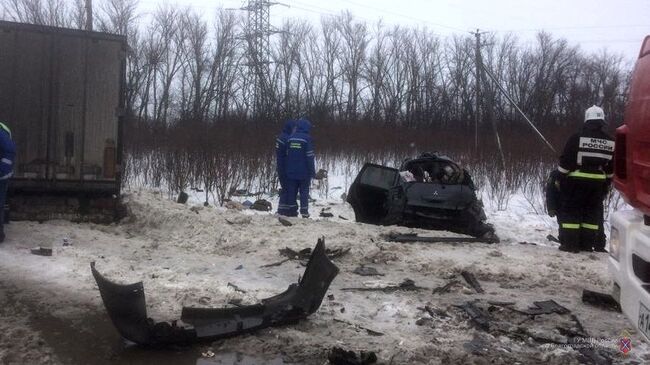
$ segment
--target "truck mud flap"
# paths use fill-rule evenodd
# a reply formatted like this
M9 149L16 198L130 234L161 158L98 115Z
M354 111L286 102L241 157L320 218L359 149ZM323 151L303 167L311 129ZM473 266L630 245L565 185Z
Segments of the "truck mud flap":
M110 319L122 337L140 345L154 346L189 343L235 336L263 328L293 323L305 318L318 310L329 286L340 270L326 257L324 239L319 239L306 267L304 274L297 284L291 284L286 291L275 296L264 299L258 304L233 308L197 308L183 307L180 326L177 321L167 322L156 322L147 316L144 288L142 282L128 285L115 284L104 277L95 269L95 262L91 263L91 269Z

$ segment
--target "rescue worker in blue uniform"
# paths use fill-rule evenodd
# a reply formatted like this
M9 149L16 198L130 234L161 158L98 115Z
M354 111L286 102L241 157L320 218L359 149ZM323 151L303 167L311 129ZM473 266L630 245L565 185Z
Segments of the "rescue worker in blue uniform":
M287 141L294 132L296 124L296 120L288 120L284 125L283 129L276 139L275 149L276 147L277 173L280 185L280 190L277 214L282 215L290 215L290 208L288 204L286 168L287 148Z
M9 180L13 175L13 166L16 152L15 151L15 145L12 139L11 131L6 124L0 122L0 242L4 242L5 236L3 227L4 225L4 208Z
M288 205L291 216L297 216L297 209L298 207L296 203L298 194L300 195L300 213L303 218L309 218L309 212L308 208L309 200L309 192L311 180L315 177L315 163L312 139L310 135L311 124L307 119L302 119L297 122L295 133L287 140L286 172L287 180Z
M569 252L590 251L605 251L602 238L603 213L603 199L609 189L613 175L613 159L615 143L612 137L603 130L606 125L604 111L599 107L594 105L585 111L585 122L581 131L571 136L565 146L558 168L560 174L559 178L561 207L558 212L560 250Z

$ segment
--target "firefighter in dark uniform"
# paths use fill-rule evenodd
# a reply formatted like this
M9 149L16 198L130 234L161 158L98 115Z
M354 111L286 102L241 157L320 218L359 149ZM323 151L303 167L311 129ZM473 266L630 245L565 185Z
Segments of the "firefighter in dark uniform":
M585 122L581 131L571 136L566 144L558 165L561 207L558 211L560 250L569 252L590 251L594 249L598 251L605 251L602 244L601 231L603 223L603 199L610 186L613 173L614 140L603 130L606 125L603 109L595 105L585 110Z

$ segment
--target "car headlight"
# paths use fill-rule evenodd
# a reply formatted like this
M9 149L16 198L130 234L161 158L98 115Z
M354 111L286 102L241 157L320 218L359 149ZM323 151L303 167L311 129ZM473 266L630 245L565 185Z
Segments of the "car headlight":
M617 261L619 261L620 249L621 249L620 245L621 245L619 233L617 229L613 227L611 228L610 241L610 250L609 248L610 256L613 258Z

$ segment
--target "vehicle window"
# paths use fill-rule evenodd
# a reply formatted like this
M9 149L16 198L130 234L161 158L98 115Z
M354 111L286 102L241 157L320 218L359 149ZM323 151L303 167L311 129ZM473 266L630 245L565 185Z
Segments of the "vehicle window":
M393 185L396 180L398 172L396 169L392 169L384 168L376 166L368 166L364 171L360 179L359 183L365 185L374 187L382 189L390 189Z

